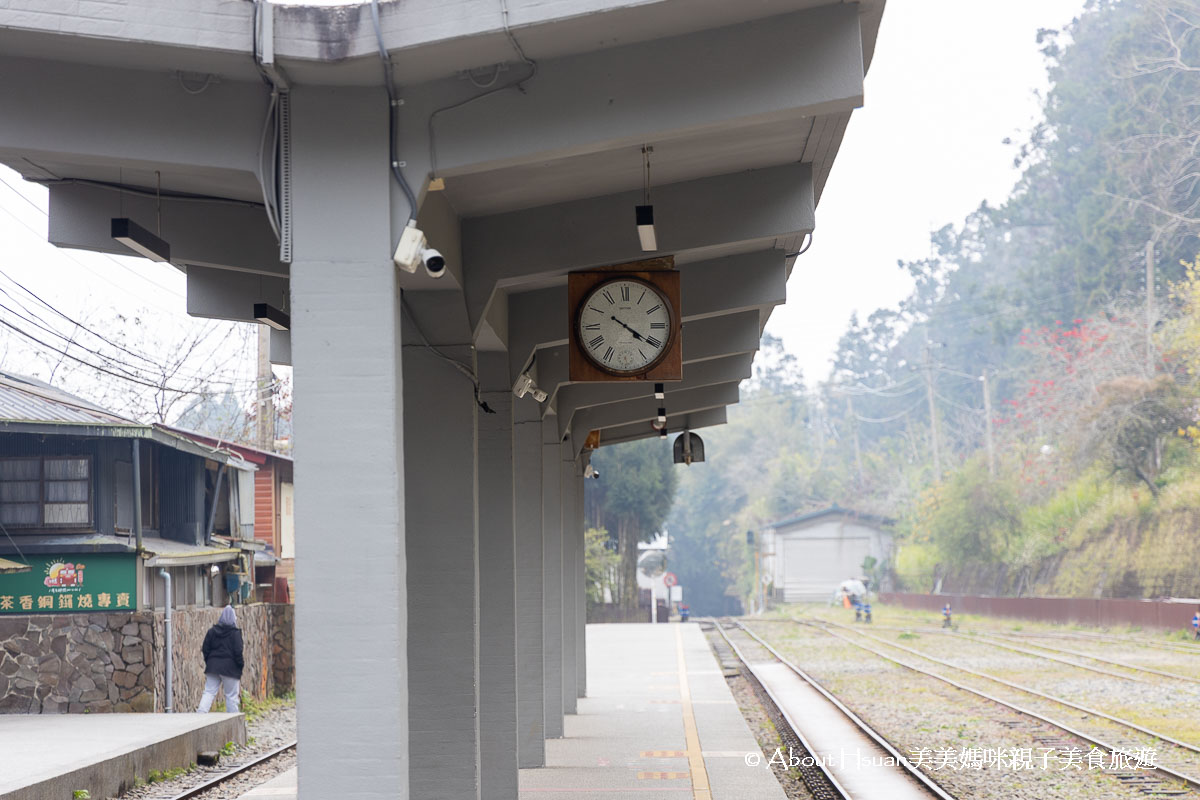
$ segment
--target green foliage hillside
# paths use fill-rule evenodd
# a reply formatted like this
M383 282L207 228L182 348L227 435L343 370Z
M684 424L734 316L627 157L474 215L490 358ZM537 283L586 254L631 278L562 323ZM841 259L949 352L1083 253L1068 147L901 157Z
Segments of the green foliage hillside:
M1200 279L1194 266L1200 238L1200 0L1093 0L1066 30L1038 32L1052 85L1043 102L1043 120L1012 151L1021 176L1003 205L982 205L965 219L935 232L930 257L899 265L914 277L915 289L898 307L851 319L838 347L833 374L825 383L805 388L774 342L764 342L766 359L725 427L705 432L710 462L685 471L668 524L675 544L672 560L697 614L727 611L750 593L752 563L745 535L788 513L836 504L897 519L898 550L891 580L908 589L1090 596L1200 595L1200 468L1195 443L1200 437Z

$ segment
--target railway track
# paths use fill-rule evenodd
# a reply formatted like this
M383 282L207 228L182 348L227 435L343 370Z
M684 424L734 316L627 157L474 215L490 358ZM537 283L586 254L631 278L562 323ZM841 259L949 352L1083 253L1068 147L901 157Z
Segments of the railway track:
M294 740L279 747L254 757L247 761L206 775L203 782L180 793L163 797L162 800L189 800L220 786L231 779L240 775L251 769L262 765L295 748L298 743Z
M1178 642L1168 642L1149 639L1142 637L1130 637L1079 631L1044 631L1025 631L1008 634L1022 638L1070 639L1107 642L1150 647L1200 656L1200 643Z
M1178 751L1190 754L1200 754L1200 748L1093 709L939 659L903 645L887 641L858 630L823 621L791 620L795 623L811 627L902 667L935 679L1055 728L1104 751L1131 753L1143 748L1155 749L1165 743ZM954 670L986 680L1107 721L1136 734L1138 739L1128 734L1121 740L1113 743L1094 734L1083 731L1071 724L1044 714L897 657L865 644L856 638L838 632L833 628L844 628L854 634ZM1144 793L1157 797L1185 795L1187 791L1171 788L1169 781L1176 781L1192 790L1200 789L1200 779L1173 767L1155 765L1154 769L1143 769L1107 772L1122 782L1136 787Z
M1063 656L1094 661L1104 664L1160 677L1200 684L1200 678L1175 672L1153 668L1091 653L1035 642L1022 641L1013 634L984 630L973 630L965 634L958 631L940 628L916 626L906 627L881 625L873 629L879 630L951 636L963 636L976 643L985 644L1055 661L1117 677L1138 680L1136 677L1098 668L1028 649L1032 647L1050 651ZM1013 639L1027 646L1021 648Z
M1083 658L1118 667L1170 679L1200 684L1200 678L1183 674L1136 664L1125 661L1035 642L1026 642L1029 646L1052 651L1059 654L1071 656L1075 658ZM976 639L1003 647L991 640L1011 641L1011 637L1006 634L988 633L977 633ZM1021 649L1020 652L1024 652L1034 655L1043 655L1035 651Z
M713 624L743 673L767 699L786 726L776 725L791 751L801 753L797 767L815 799L884 797L897 800L908 798L955 800L952 796L914 765L884 738L799 667L789 661L764 640L737 621L714 620ZM749 657L734 639L744 637L770 655L770 663ZM868 767L863 769L861 760L847 766L844 753L866 754ZM840 759L822 756L835 752L843 754Z

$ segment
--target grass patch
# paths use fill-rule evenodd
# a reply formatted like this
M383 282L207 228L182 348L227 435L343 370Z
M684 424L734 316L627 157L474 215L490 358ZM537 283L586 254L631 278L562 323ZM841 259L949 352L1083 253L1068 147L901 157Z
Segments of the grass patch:
M166 770L151 770L146 777L146 783L151 784L172 780L193 771L196 767L195 762L185 767L179 767Z
M906 631L899 634L897 638L901 640L914 640L920 638L918 634Z

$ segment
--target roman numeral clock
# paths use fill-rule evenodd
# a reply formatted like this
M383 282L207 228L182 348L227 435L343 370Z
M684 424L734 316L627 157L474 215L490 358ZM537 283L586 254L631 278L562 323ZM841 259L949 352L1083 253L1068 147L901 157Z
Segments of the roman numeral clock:
M682 364L680 328L680 281L672 256L568 274L568 303L570 316L569 375L571 381L673 381L682 379Z

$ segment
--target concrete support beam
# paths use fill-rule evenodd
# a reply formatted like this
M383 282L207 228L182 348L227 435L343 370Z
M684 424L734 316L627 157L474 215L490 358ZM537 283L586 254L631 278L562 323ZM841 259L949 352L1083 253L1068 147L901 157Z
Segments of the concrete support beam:
M667 414L667 429L671 438L684 429L695 430L706 427L725 424L727 420L727 407L721 407L701 411L677 414ZM602 433L601 442L603 446L654 437L659 435L647 422L642 421L605 429Z
M630 209L642 202L642 191L637 190L464 220L462 224L468 311L473 325L477 326L497 288L505 289L531 277L560 275L578 269L637 260L645 257L629 219ZM815 204L811 165L794 163L654 187L656 230L661 251L678 253L738 243L748 251L773 248L779 240L790 240L813 229Z
M653 394L653 384L638 382L634 383L589 384L573 384L560 389L557 398L557 413L560 435L565 435L573 417L580 409L646 398ZM683 381L664 384L667 408L671 408L673 398L680 393L703 387L732 382L752 377L753 353L742 353L690 364L686 367Z
M253 304L265 301L291 315L289 280L282 277L270 277L207 267L192 266L187 269L187 294L186 305L188 314L192 316L242 322L253 322Z
M546 738L561 738L563 734L563 703L562 690L563 640L562 595L563 591L561 505L562 447L557 436L557 426L552 418L542 422L542 522L543 544L543 661L544 733Z
M831 5L817 9L646 42L602 49L541 63L535 91L525 94L499 93L480 100L441 121L438 128L438 173L447 177L546 160L547 152L560 159L709 131L718 124L725 130L779 118L790 119L848 110L861 106L863 93L863 55L857 5ZM429 111L452 100L446 93L471 90L446 81L419 86L405 96L416 120L426 120ZM481 139L477 133L485 127L489 135ZM714 119L714 109L720 109L720 121Z
M470 380L423 344L407 319L404 334L404 441L406 462L411 466L405 473L408 578L410 735L409 785L413 798L443 798L447 800L478 800L480 789L480 629L476 467L477 449L476 405ZM473 368L471 347L441 345L441 354Z
M518 800L518 742L515 602L515 567L513 440L513 395L508 385L507 353L490 351L477 356L481 400L496 413L478 413L479 443L477 473L479 501L478 507L480 582L479 622L480 626L480 796L500 800Z
M560 491L561 495L562 575L562 596L561 621L563 634L562 653L562 701L564 714L575 714L577 706L576 641L577 637L576 612L578 579L576 573L579 544L575 529L576 482L581 479L578 463L570 449L563 447Z
M518 747L519 765L523 768L542 766L545 762L543 632L544 616L543 597L542 438L540 410L531 398L514 399L513 464L516 547L516 613Z
M587 696L586 645L586 598L587 594L586 575L586 550L584 498L584 483L582 479L573 480L575 492L575 513L572 522L578 540L576 565L577 585L576 626L576 667L577 673L576 684L577 694L580 698Z
M296 528L297 580L315 590L298 594L296 605L297 682L306 700L297 711L301 730L299 777L301 800L404 800L409 797L408 649L400 325L402 314L391 252L387 177L377 166L387 155L387 116L377 102L359 103L355 92L302 91L295 95L294 177L297 193L292 292L295 329L295 376L305 387L304 402L297 404ZM321 591L329 566L347 564L346 531L353 531L354 558L370 591ZM336 174L325 171L331 153L339 154Z
M245 199L253 199L255 164L271 91L251 72L245 81L220 80L199 93L188 93L172 69L140 70L6 56L0 58L0 73L13 78L0 83L0 160L11 164L24 175L51 178L63 175L53 170L65 163L109 167L107 180L154 188L156 168L166 175L187 175L209 181L215 195L232 196L218 189L223 184L235 184L247 190ZM93 26L98 21L81 14L77 18ZM54 13L60 21L73 15ZM123 165L124 175L117 175L116 165ZM94 26L88 38L96 42ZM163 189L175 188L166 182Z
M265 276L286 278L289 266L279 261L279 244L269 225L265 210L258 205L165 198L161 199L161 234L158 227L159 215L157 198L89 185L65 183L50 186L48 240L57 246L130 256L132 251L111 237L111 218L127 217L169 243L172 263L182 266L214 267Z
M573 438L581 446L588 432L643 421L648 422L656 418L660 402L651 395L644 398L589 408L578 412L572 425ZM667 412L676 414L697 411L729 405L739 401L738 381L675 393L666 402Z

